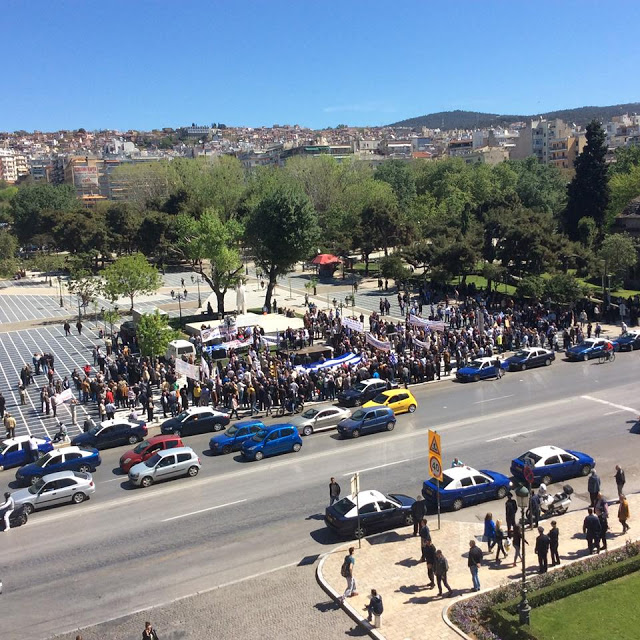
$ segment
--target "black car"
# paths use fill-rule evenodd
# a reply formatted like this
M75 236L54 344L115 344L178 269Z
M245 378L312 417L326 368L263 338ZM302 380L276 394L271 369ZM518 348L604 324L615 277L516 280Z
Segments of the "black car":
M126 445L128 444L132 445L142 441L147 436L148 430L145 422L133 422L127 419L117 419L105 421L95 426L87 432L75 436L71 441L71 445L78 446L102 449Z
M377 396L379 392L388 388L387 381L379 378L371 378L359 382L350 389L340 392L337 397L338 403L344 406L356 406L361 405Z
M415 500L408 496L400 494L391 494L387 495L375 490L359 491L357 509L354 496L347 496L325 509L325 524L333 531L340 536L361 538L370 533L400 526L407 526L413 523L411 507ZM358 522L358 509L359 513L359 525Z
M519 350L515 354L504 360L503 367L511 371L520 371L541 366L549 366L555 359L555 353L551 350L539 347L537 348L524 348Z
M178 415L165 421L161 427L162 434L176 434L182 437L216 431L220 431L229 424L230 419L228 414L218 411L210 407L191 407Z

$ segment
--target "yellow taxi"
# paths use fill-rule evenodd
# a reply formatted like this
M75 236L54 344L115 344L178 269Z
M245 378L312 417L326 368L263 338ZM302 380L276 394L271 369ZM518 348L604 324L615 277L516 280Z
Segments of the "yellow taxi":
M411 392L407 389L397 388L382 391L370 401L363 405L364 408L379 406L388 406L396 415L405 412L414 413L417 407L417 401Z

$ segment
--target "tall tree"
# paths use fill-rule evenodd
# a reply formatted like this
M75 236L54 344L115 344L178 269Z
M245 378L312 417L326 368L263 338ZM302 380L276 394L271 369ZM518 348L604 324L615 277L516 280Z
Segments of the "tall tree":
M564 227L571 239L575 240L579 238L578 223L582 217L589 217L593 218L600 232L604 231L607 210L610 196L608 180L608 170L605 161L607 150L605 139L605 133L599 122L594 120L586 126L586 144L582 152L575 160L575 175L568 187L568 201L564 213Z
M104 285L104 293L112 302L121 296L129 297L131 304L130 310L133 311L135 295L152 294L160 288L162 281L157 269L148 263L145 257L140 253L121 257L105 269L103 273Z
M415 176L410 165L406 162L401 160L388 160L378 165L374 173L374 179L388 183L391 187L397 199L398 205L403 212L408 209L416 196L416 185Z
M16 257L18 249L18 242L14 235L3 228L0 232L0 274L7 276L12 275L16 272L18 264Z
M165 354L170 341L179 337L180 333L167 325L166 318L156 309L153 314L146 313L142 314L136 325L136 332L141 354L145 356L159 356Z
M637 248L632 238L627 234L614 233L609 235L603 240L602 245L598 253L603 275L612 274L618 283L621 280L627 270L635 265L637 261Z
M309 257L317 238L317 224L312 205L304 192L287 184L280 184L272 191L263 196L253 211L247 223L247 241L254 253L256 261L268 278L268 282L265 297L265 306L269 307L274 287L279 276L283 276L299 261Z

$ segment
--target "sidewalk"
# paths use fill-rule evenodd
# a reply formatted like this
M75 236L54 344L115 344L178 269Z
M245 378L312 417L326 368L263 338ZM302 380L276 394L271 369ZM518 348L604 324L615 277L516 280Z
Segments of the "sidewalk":
M472 581L467 565L469 540L473 539L485 553L487 545L482 542L483 522L448 522L445 515L438 530L435 515L428 518L434 545L443 552L449 563L448 580L455 594L452 598L438 596L437 588L428 590L427 566L418 562L421 554L419 537L413 538L411 527L371 536L362 541L362 548L358 549L357 541L350 542L327 554L318 565L317 578L323 588L335 600L342 594L346 585L340 574L340 568L349 546L355 546L355 573L358 595L349 599L342 605L352 618L356 616L367 629L371 629L363 609L368 602L368 594L373 587L383 596L384 606L381 628L369 632L371 636L391 640L417 640L425 637L431 640L455 640L465 634L459 634L446 624L443 612L457 599L472 593ZM560 556L562 564L589 556L586 541L582 533L582 523L587 513L586 506L556 518L560 532ZM479 575L482 591L492 589L511 580L520 580L520 562L516 568L511 566L514 552L512 548L500 565L495 563L495 554L486 554ZM620 534L621 527L617 519L617 505L610 505L608 550L624 545L629 536ZM528 575L537 572L537 557L533 554L537 532L526 529L527 545L526 552ZM504 501L487 502L487 510L502 517ZM640 494L627 495L632 515L640 508ZM540 520L546 533L550 527L548 520Z

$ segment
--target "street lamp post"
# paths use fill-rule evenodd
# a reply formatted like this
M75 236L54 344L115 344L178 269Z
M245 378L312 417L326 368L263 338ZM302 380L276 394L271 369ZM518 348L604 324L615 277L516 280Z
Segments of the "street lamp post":
M202 307L200 289L201 278L198 276L191 275L191 279L192 283L197 283L198 291L198 308Z
M182 300L186 300L187 295L187 291L185 288L184 292L180 292L176 293L173 289L171 292L171 296L173 299L177 299L179 304L179 308L180 326L182 326L182 321L181 302Z
M57 276L58 285L59 289L59 303L60 307L63 307L62 287L61 282L61 277L59 276Z
M521 510L521 601L519 607L519 619L520 625L530 625L530 616L531 608L528 601L527 595L525 554L526 552L525 529L525 513L530 504L530 490L522 484L515 492L518 505Z

